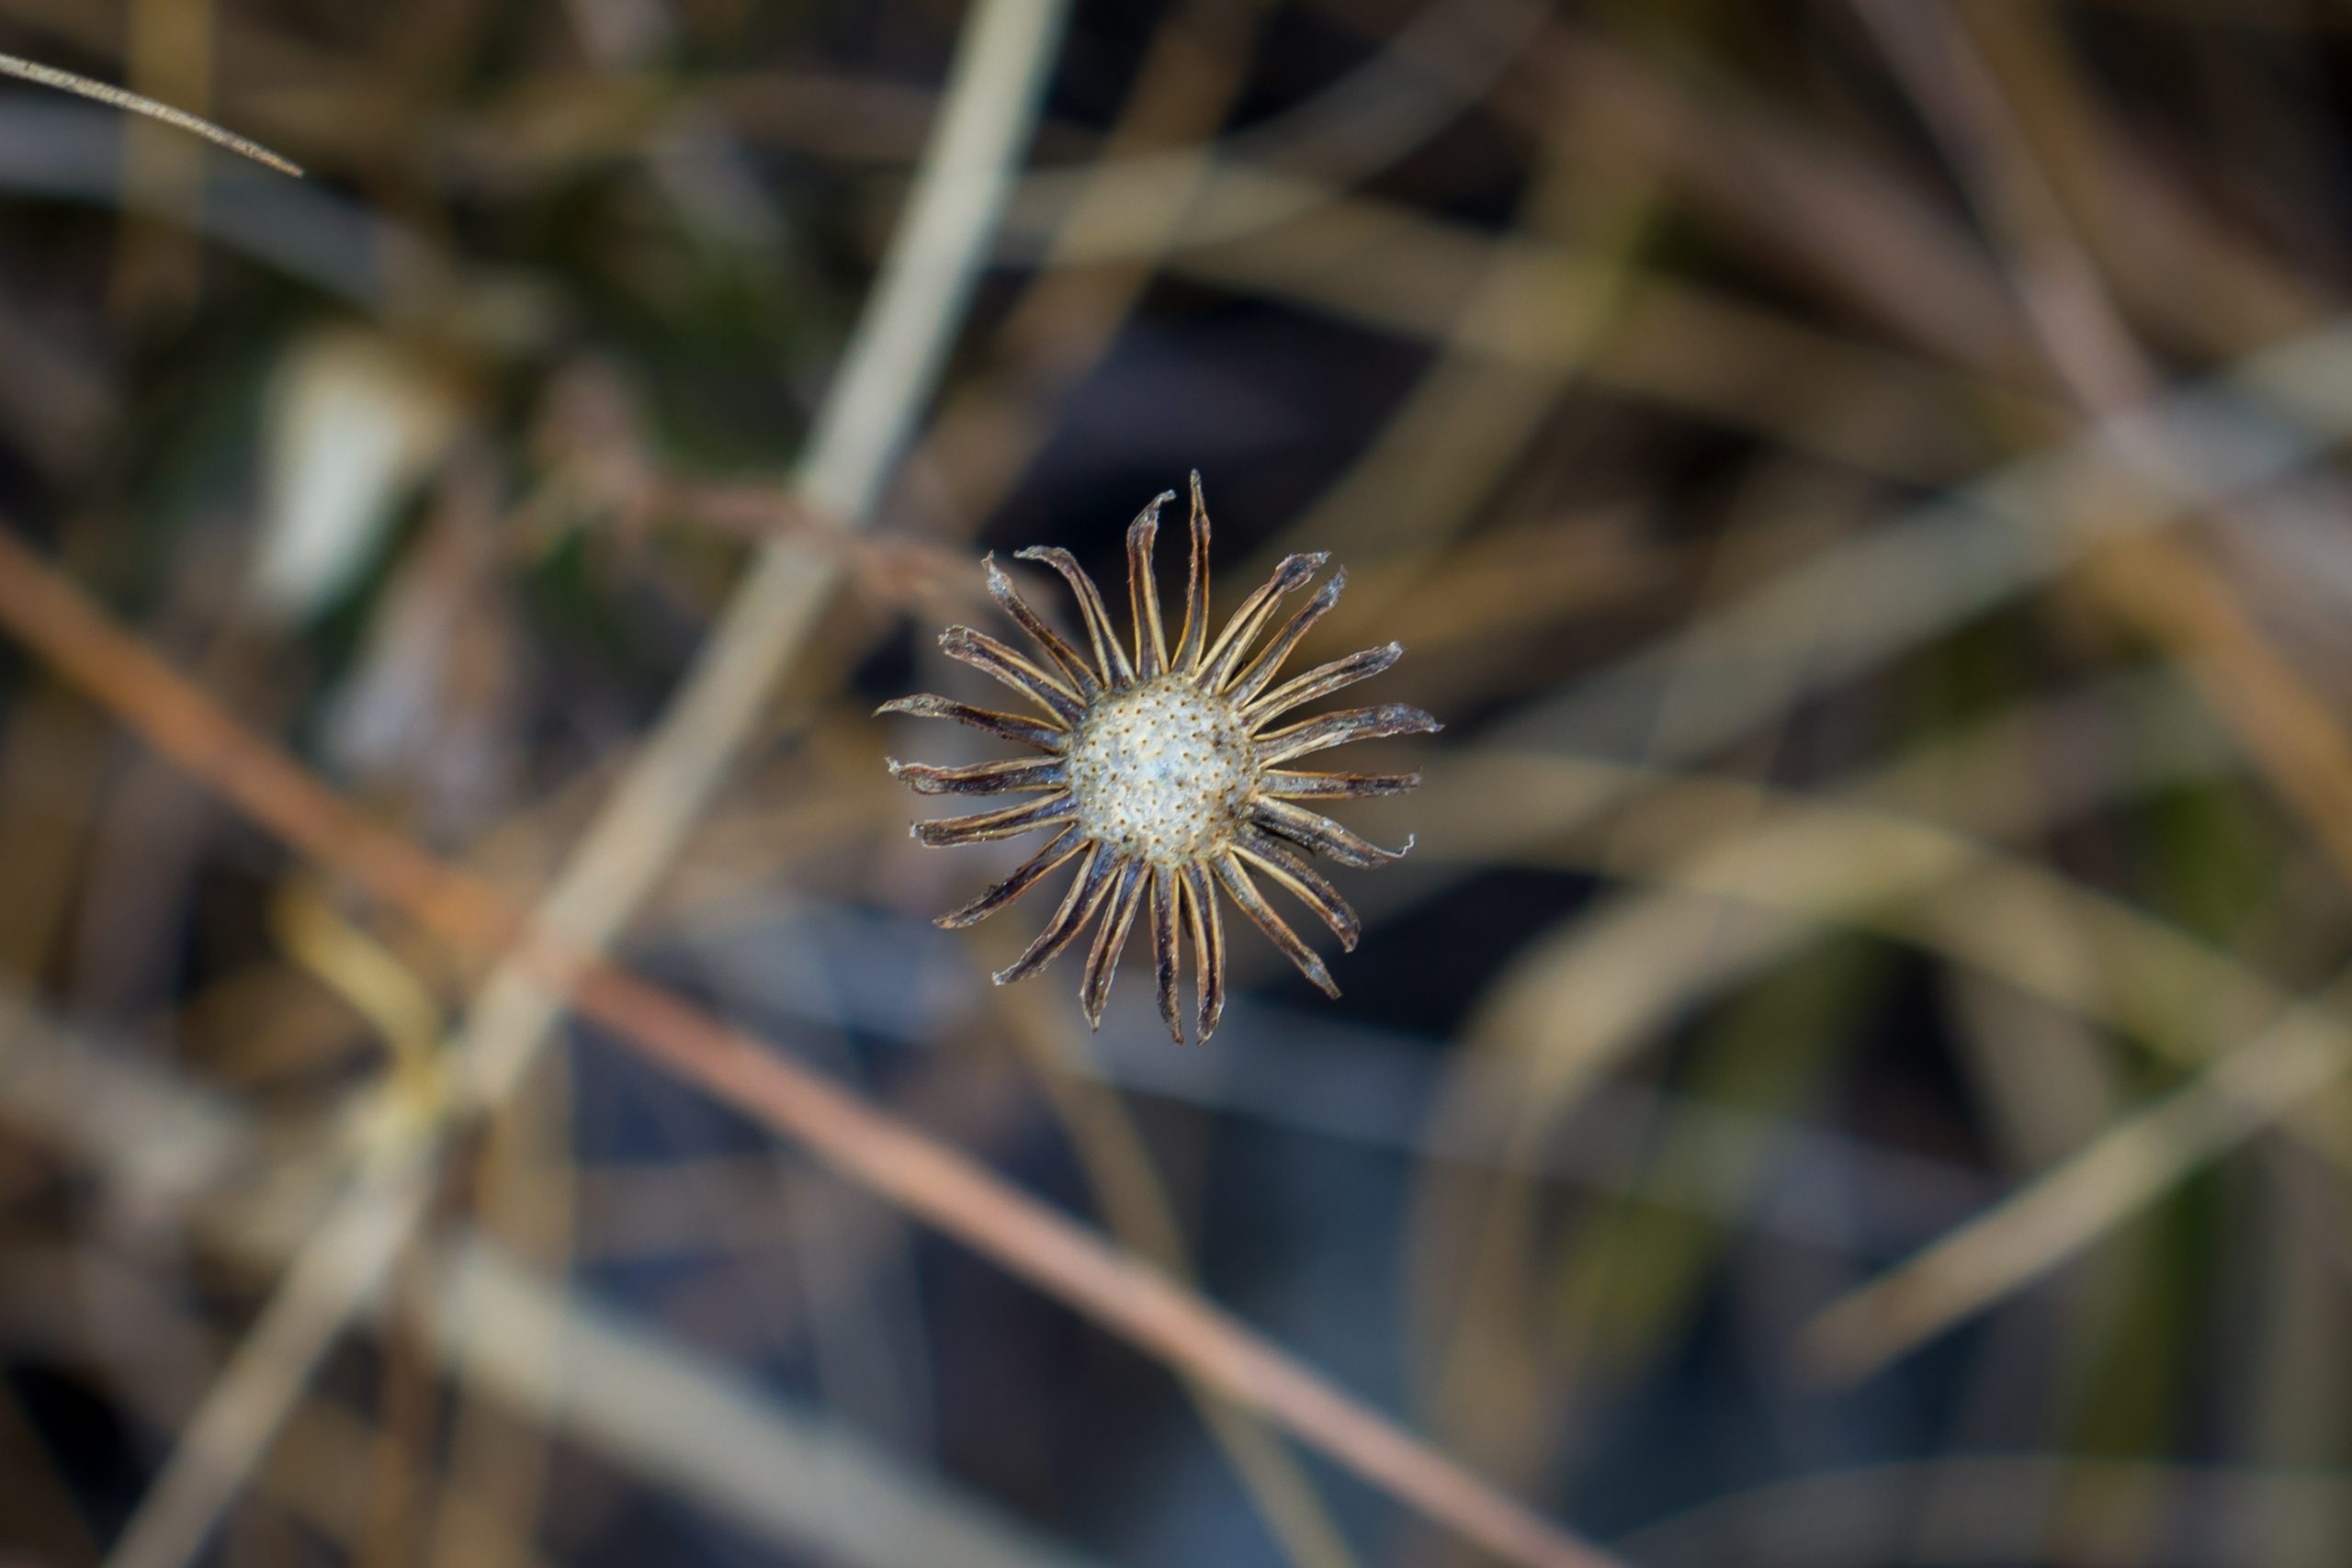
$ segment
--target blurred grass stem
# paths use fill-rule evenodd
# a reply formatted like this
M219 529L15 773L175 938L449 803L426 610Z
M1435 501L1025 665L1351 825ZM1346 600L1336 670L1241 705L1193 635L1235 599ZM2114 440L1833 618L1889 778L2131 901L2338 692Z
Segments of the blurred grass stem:
M123 110L165 123L284 174L300 178L304 171L291 161L260 144L190 113L126 89L6 54L0 54L0 73L95 100Z
M1533 1568L1600 1568L1614 1560L1518 1502L1336 1386L1225 1313L957 1153L802 1067L771 1046L526 922L496 889L454 870L345 803L111 622L7 534L0 532L0 622L63 675L82 685L156 748L306 854L350 877L459 949L514 948L510 964L542 986L569 986L571 1006L673 1073L801 1145L839 1170L1295 1436L1498 1557ZM426 1141L411 1138L371 1160L357 1189L307 1241L264 1318L283 1327L247 1338L243 1372L233 1371L209 1399L175 1456L216 1511L233 1485L204 1463L235 1442L252 1461L348 1313L364 1305L420 1210Z
M1065 15L1062 0L985 0L967 25L948 88L900 227L808 442L794 489L809 510L854 524L868 515L929 392L964 312L1002 196L1031 126ZM838 558L786 536L763 547L677 696L541 904L535 923L543 942L585 957L611 942L671 860L841 575ZM415 1127L404 1152L360 1181L321 1227L136 1512L109 1561L115 1568L176 1568L192 1560L317 1360L380 1277L421 1214L435 1130ZM498 1104L519 1082L562 1011L562 978L539 963L510 958L492 973L458 1030L458 1103L477 1109ZM345 1253L365 1247L372 1266L351 1266Z

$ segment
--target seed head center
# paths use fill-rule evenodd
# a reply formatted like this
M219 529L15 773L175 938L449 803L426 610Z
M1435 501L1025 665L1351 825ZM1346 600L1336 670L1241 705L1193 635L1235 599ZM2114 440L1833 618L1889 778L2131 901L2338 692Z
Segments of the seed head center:
M1077 808L1079 832L1123 853L1163 864L1193 858L1224 839L1257 773L1253 747L1230 704L1172 674L1098 699L1080 721L1068 755L1069 785Z

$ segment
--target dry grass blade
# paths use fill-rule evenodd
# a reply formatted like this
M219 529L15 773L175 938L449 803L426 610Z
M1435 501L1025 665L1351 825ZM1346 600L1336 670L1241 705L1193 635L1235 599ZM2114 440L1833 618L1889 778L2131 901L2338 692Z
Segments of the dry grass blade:
M1989 759L2035 750L2015 728L1996 724L1967 745L1905 761L1838 802L1791 800L1729 781L1655 779L1636 792L1620 771L1552 759L1491 757L1452 768L1435 797L1539 802L1533 817L1568 822L1597 800L1643 795L1600 852L1540 857L1668 884L1603 906L1521 957L1476 1032L1487 1049L1527 1060L1515 1124L1502 1141L1523 1157L1544 1126L1638 1045L1740 981L1767 972L1817 937L1816 920L1850 923L1920 945L2188 1063L2214 1064L2189 1088L2117 1128L2051 1177L1848 1302L1806 1336L1815 1368L1856 1377L2064 1258L2206 1158L2274 1120L2286 1122L2341 1169L2352 1157L2339 1124L2312 1095L2352 1064L2345 990L2302 1006L2241 962L2142 913L1960 834L1864 803L1901 796L1908 780L1969 781L1952 794L1978 816L1978 829L2011 835L2084 803L2075 789L2001 787L1968 750ZM2100 789L2163 787L2176 776L2169 758L2133 778L2118 773ZM2279 1020L2255 1047L2231 1052L2240 1030ZM2064 708L2032 716L2052 738L2067 731ZM1516 836L1534 827L1502 823L1485 807L1486 831ZM1478 840L1449 835L1449 847L1483 854ZM1711 821L1736 825L1690 847ZM2123 708L2111 692L2096 706Z
M2352 1484L2340 1472L2112 1458L2055 1452L1955 1454L1815 1472L1721 1497L1638 1530L1628 1543L1647 1563L1700 1564L1735 1561L1772 1568L1863 1568L1894 1561L2034 1561L2062 1546L2081 1561L2117 1563L2146 1560L2131 1541L2144 1534L2146 1499L2160 1496L2182 1517L2263 1521L2267 1561L2320 1567L2335 1562ZM2246 1540L2219 1529L2215 1539L2170 1540L2162 1558L2183 1568L2236 1568L2246 1561Z
M1934 363L1768 309L1669 273L1628 265L1620 233L1577 243L1488 233L1375 197L1345 196L1257 168L1225 166L1207 178L1198 207L1210 214L1276 204L1288 215L1266 231L1231 241L1198 224L1171 238L1140 229L1102 231L1091 256L1110 261L1166 243L1168 272L1397 335L1453 345L1504 370L1576 372L1611 392L1758 432L1789 447L1916 482L1958 482L2005 451L1971 435L1978 420L2054 435L2065 427L2061 404L2005 381ZM1016 208L1007 223L1013 254L1026 261L1042 251L1049 231ZM1438 405L1447 432L1481 445L1494 438ZM1126 205L1135 218L1163 210L1140 199ZM1401 473L1416 488L1441 481Z
M1826 1382L1847 1383L1868 1374L2064 1263L2209 1161L2311 1103L2316 1093L2352 1071L2352 1055L2341 1028L2301 1012L2220 1061L2151 1106L2117 1121L2082 1149L1999 1204L1939 1238L1909 1260L1837 1301L1809 1322L1795 1348L1804 1367ZM2352 1005L2352 982L2338 982L2323 1000L2332 1010Z
M139 1337L146 1376L124 1379L123 1397L145 1426L175 1426L203 1391L198 1371L216 1363L221 1352L212 1334L179 1301L119 1258L90 1248L9 1248L0 1313L20 1349L40 1348L63 1361L107 1354L102 1320ZM377 1436L365 1420L336 1403L312 1398L293 1413L287 1449L254 1482L258 1513L282 1514L282 1524L259 1528L301 1534L342 1551L363 1554L369 1543L374 1484L413 1485L423 1479L407 1461L395 1461L388 1473ZM451 1506L467 1517L474 1543L503 1568L555 1568L547 1558L504 1527L479 1495L460 1483L449 1488ZM251 1527L232 1550L256 1551ZM74 1561L51 1555L42 1562Z
M1032 1532L936 1477L908 1469L839 1423L746 1387L729 1367L558 1286L493 1241L463 1231L438 1246L421 1314L427 1348L445 1368L464 1372L502 1405L644 1475L778 1550L877 1568L910 1563L1084 1568L1090 1561ZM269 1203L196 1203L201 1190L221 1185L254 1133L236 1107L128 1052L85 1038L0 991L0 1035L9 1046L0 1081L0 1124L84 1160L167 1210L192 1214L205 1237L236 1258L265 1267L280 1265L299 1237L285 1209ZM483 1497L462 1494L458 1500L481 1527ZM319 1423L298 1418L297 1432L310 1443ZM567 1378L566 1367L595 1367L592 1378ZM339 1458L361 1448L350 1440L331 1450ZM314 1399L307 1416L334 1408ZM79 1259L76 1272L107 1266ZM480 1532L463 1538L489 1550Z
M178 1539L191 1532L199 1547L224 1496L251 1471L302 1394L315 1367L382 1280L424 1214L430 1193L414 1146L379 1145L334 1208L335 1223L321 1228L293 1258L272 1295L180 1433L170 1461L137 1518L154 1521L143 1533L135 1522L108 1555L117 1565L172 1562L179 1557Z
M1915 943L2143 1042L2169 1059L2199 1066L2223 1061L2239 1029L2279 1016L2352 1059L2352 1025L2331 1005L2303 1004L2233 957L2163 921L1971 836L1875 804L1870 784L1829 802L1783 796L1740 784L1550 759L1491 756L1453 771L1447 784L1486 801L1511 795L1549 802L1543 813L1557 823L1601 800L1638 792L1645 797L1605 847L1535 852L1539 863L1598 869L1662 886L1617 897L1528 950L1497 990L1474 1033L1493 1050L1530 1060L1521 1111L1533 1123L1568 1103L1677 1016L1799 949L1826 922L1854 926ZM2005 835L2030 829L2067 803L2053 791L2032 798L2028 815L1971 825ZM2314 1150L2345 1166L2352 1154L2326 1116L2297 1121ZM2137 776L2120 772L2102 787L2118 792L2165 786L2176 777L2162 758ZM1704 942L1689 940L1717 899L1737 913ZM2053 924L2109 961L2087 970L2051 931ZM1486 847L1454 839L1449 847L1484 858Z
M2147 400L2161 385L2160 374L2125 323L1990 73L1939 0L1893 6L1881 0L1855 0L1995 234L2012 251L2006 263L2042 349L2088 415L2110 419ZM2120 615L2171 644L2289 805L2302 814L2347 881L2352 881L2352 739L2326 700L2266 643L2223 579L2170 537L2145 532L2091 553L2085 565L2092 584ZM2127 426L2116 448L2136 475L2186 508L2222 510L2229 496L2178 450Z
M1089 1036L1080 1034L1035 992L1013 989L992 993L1057 1118L1063 1122L1114 1232L1124 1243L1181 1280L1190 1274L1184 1235L1136 1122L1116 1089L1100 1081L1082 1081L1070 1072L1069 1063L1093 1061ZM1356 1560L1340 1529L1325 1510L1312 1480L1277 1435L1252 1413L1189 1381L1188 1388L1208 1428L1252 1492L1271 1530L1295 1568L1351 1568ZM1173 883L1153 876L1154 887L1172 889Z
M2174 392L2147 407L2098 423L2073 441L2016 459L1964 487L1774 574L1730 603L1634 650L1599 674L1516 714L1498 732L1507 742L1608 750L1631 749L1625 718L1637 715L1647 737L1649 705L1681 665L1696 662L1719 672L1654 740L1657 761L1688 762L1755 730L1804 699L2075 570L2100 540L2173 526L2188 513L2185 505L2116 507L2076 517L2070 530L2052 530L2049 514L2112 480L2118 445L2169 446L2199 475L2208 493L2247 493L2299 473L2352 428L2352 406L2334 391L2352 361L2352 318L2341 318L2248 356L2201 388Z
M817 514L858 526L868 515L944 359L1036 104L1064 17L1060 0L989 0L968 19L951 82L899 232L812 433L794 487L797 501ZM543 901L538 918L567 942L594 950L612 938L672 858L841 575L838 559L786 537L763 550L640 754ZM550 1028L560 1004L520 972L507 971L488 981L469 1025L469 1071L486 1086L511 1083Z
M1287 1568L1594 1561L1678 1562L2335 1562L2333 1473L2352 1411L2352 209L2336 200L2352 23L2299 0L1563 8L1555 0L1170 0L1143 11L1041 0L775 9L734 0L437 0L419 12L217 0L22 0L0 87L0 1551L124 1568L337 1559L552 1568L629 1539L657 1561L734 1549L860 1564L1259 1558ZM249 166L188 118L301 153L308 180ZM50 1076L51 1039L107 1066Z
M303 176L303 168L269 149L192 114L125 89L0 52L0 73L68 92L170 125L277 171L298 178Z
M1992 1213L1940 1239L1910 1262L1831 1307L1808 1326L1801 1352L1818 1371L1841 1379L1860 1375L2050 1269L2219 1150L2294 1106L2345 1068L2342 1043L2296 1019L2210 1069L2206 1077L2113 1128ZM2109 417L2149 398L2160 376L2122 317L1999 84L1945 6L1856 0L1856 7L1941 144L1981 216L2007 251L2004 261L2044 353L2089 415ZM2223 580L2174 539L2148 534L2108 544L2086 559L2091 584L2119 614L2169 643L2287 804L2301 814L2342 877L2352 876L2352 740L2327 699L2269 646ZM2128 439L2118 449L2138 477L2186 505L2221 509L2226 494L2169 445Z
M673 854L842 571L840 556L787 535L763 549L684 686L533 917L536 927L558 943L533 962L508 961L492 974L460 1028L459 1091L470 1104L496 1104L518 1084L561 1012L563 972L544 962L549 950L589 958L623 926ZM989 0L969 19L905 218L810 435L795 498L816 515L863 522L905 441L962 314L992 221L1034 113L1064 15L1060 0ZM255 1381L251 1390L226 1382L197 1420L218 1419L205 1449L168 1466L126 1532L116 1568L178 1568L199 1549L227 1497L274 1427L266 1402L291 1397L290 1355L321 1353L333 1337L313 1328L357 1308L366 1271L306 1272L298 1265L293 1279L344 1296L287 1303L285 1343L245 1362ZM344 1233L376 1235L380 1205L364 1190L324 1225L304 1256L338 1256ZM389 1166L400 1182L420 1183L433 1162L417 1149ZM421 1199L388 1189L382 1201L413 1217ZM397 874L435 879L442 874L412 864Z
M1051 432L1048 411L1102 361L1158 270L1160 250L1177 242L1195 208L1191 188L1210 166L1204 142L1223 121L1249 75L1253 33L1272 8L1250 0L1190 0L1159 27L1096 161L1046 176L1075 182L1074 199L1043 240L1040 271L1005 316L1001 337L1019 361L1011 370L1013 397L1002 384L965 387L948 397L910 467L938 465L969 518L986 517L1003 500ZM1091 233L1141 217L1147 232L1123 265L1081 265ZM1153 159L1171 176L1161 199L1139 214L1125 171L1140 149L1169 149Z
M572 1005L678 1075L803 1145L842 1171L1324 1452L1504 1560L1555 1568L1594 1568L1611 1559L1493 1488L1206 1303L953 1151L686 1003L533 930L512 961L537 985L569 979ZM504 900L347 806L111 623L13 538L0 535L0 624L163 751L301 852L403 909L445 940L477 949L501 946L526 928Z

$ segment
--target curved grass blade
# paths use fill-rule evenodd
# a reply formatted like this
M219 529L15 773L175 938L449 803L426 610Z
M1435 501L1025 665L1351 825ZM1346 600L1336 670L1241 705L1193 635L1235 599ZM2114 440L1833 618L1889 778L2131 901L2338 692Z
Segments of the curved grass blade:
M190 113L118 86L6 54L0 54L0 73L79 96L170 125L291 177L304 177L303 168L265 146Z

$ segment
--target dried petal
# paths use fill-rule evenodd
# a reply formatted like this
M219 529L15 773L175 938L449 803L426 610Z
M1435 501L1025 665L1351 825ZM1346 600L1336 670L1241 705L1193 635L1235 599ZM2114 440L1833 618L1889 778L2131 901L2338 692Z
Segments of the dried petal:
M1402 849L1392 852L1373 844L1330 819L1282 801L1262 798L1250 803L1249 817L1275 834L1326 854L1343 863L1362 869L1376 868L1402 858L1414 845L1410 836Z
M1261 765L1269 766L1295 757L1359 740L1412 733L1432 733L1442 728L1435 719L1419 708L1400 704L1341 711L1326 715L1257 738L1257 757Z
M1016 558L1041 562L1059 573L1069 584L1077 599L1099 670L1106 685L1121 687L1133 683L1133 672L1096 584L1069 551L1056 547L1034 547L1017 552Z
M1309 602L1298 610L1227 692L1227 698L1238 708L1246 710L1315 624L1335 606L1346 585L1346 571L1340 568Z
M1158 866L1152 871L1152 932L1158 1007L1176 1045L1183 1044L1183 1033L1179 1009L1179 931L1181 896L1179 874L1170 866Z
M1153 553L1159 509L1175 495L1171 491L1156 497L1131 524L1127 536L1130 600L1136 643L1136 667L1138 680L1151 680L1168 669L1168 655L1153 565Z
M1270 798L1375 797L1400 795L1418 787L1422 781L1419 773L1382 774L1312 773L1269 769L1260 775L1259 793Z
M946 930L971 926L1015 900L1046 874L1088 847L1086 840L1079 837L1073 826L1065 826L1058 834L1020 868L973 902L952 913L936 918L933 923Z
M1186 862L1180 867L1184 885L1187 917L1196 956L1198 1000L1196 1039L1204 1043L1213 1035L1224 1010L1225 954L1221 917L1207 876L1198 862Z
M1210 595L1209 583L1211 530L1200 474L1194 469L1190 478L1191 500L1190 524L1191 553L1187 581L1185 624L1172 658L1171 669L1186 673L1197 672L1205 643Z
M1282 596L1304 584L1328 559L1328 554L1319 552L1288 556L1279 563L1271 580L1249 597L1203 659L1199 681L1205 690L1218 691L1227 683L1272 615Z
M1353 951L1362 936L1362 921L1335 888L1319 872L1265 834L1244 825L1233 852L1290 891L1317 913L1340 941L1344 951Z
M916 823L911 835L927 846L939 847L991 840L1073 819L1077 807L1067 794L1056 793L1032 802L988 813Z
M1253 728L1288 710L1329 694L1390 669L1403 654L1402 644L1393 642L1383 647L1362 651L1309 671L1243 707L1243 720Z
M1266 903L1236 854L1229 852L1216 860L1217 877L1233 899L1312 984L1335 999L1340 992L1323 962Z
M968 627L958 626L943 632L938 642L946 655L989 675L1033 700L1067 724L1074 723L1083 713L1083 704L1073 691L1000 641Z
M1101 689L1101 679L1084 653L1070 644L1019 594L1008 574L996 565L992 552L983 559L990 596L1012 617L1039 647L1079 694L1088 697Z
M894 699L878 706L876 715L899 715L951 719L1013 741L1050 752L1063 751L1070 732L1058 724L976 707L942 696L926 694Z
M991 976L996 985L1011 984L1037 972L1066 948L1093 917L1110 889L1113 858L1098 846L1093 846L1052 920L1013 964Z
M1138 908L1145 886L1147 867L1141 861L1128 860L1120 868L1088 960L1080 992L1081 1005L1091 1028L1098 1029L1118 962Z
M1021 758L952 767L941 767L888 760L888 766L893 776L909 784L917 794L933 795L956 794L989 795L1060 787L1066 777L1066 763L1058 757L1033 759Z

